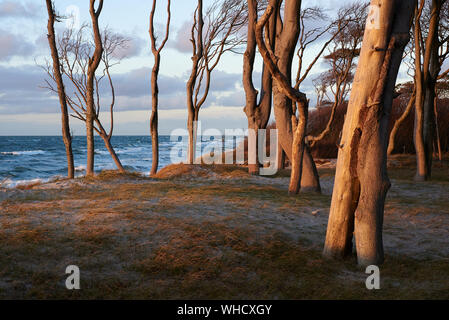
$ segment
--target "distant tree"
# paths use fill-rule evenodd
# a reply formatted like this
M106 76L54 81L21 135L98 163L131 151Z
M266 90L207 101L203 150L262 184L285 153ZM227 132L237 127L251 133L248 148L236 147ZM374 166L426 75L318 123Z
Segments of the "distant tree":
M49 45L51 51L53 66L49 71L54 79L56 84L61 111L62 136L66 151L68 176L69 180L74 178L74 160L72 148L72 139L70 131L69 116L67 104L67 99L61 69L60 59L56 42L56 38L54 26L55 22L59 22L61 18L55 11L54 3L50 0L46 0L48 15L48 23L47 28L48 32L47 36Z
M415 69L416 98L415 101L415 130L414 134L416 155L417 159L417 171L415 176L415 180L422 181L430 179L431 175L434 140L435 142L437 112L436 107L436 84L442 71L441 69L444 61L449 54L448 44L449 38L447 19L448 11L449 7L446 0L432 0L430 1L420 0L416 10L414 31Z
M211 75L225 52L234 51L244 43L244 37L239 31L245 26L247 19L245 2L238 0L216 0L207 10L205 16L203 16L203 0L198 1L191 30L192 56L192 70L186 86L187 98L188 119L187 124L189 134L188 153L188 163L193 165L196 152L197 126L199 115L199 111L206 101L211 85Z
M307 141L313 149L315 144L325 138L332 130L337 108L341 103L345 101L347 96L350 91L353 79L353 75L356 65L356 60L360 54L360 49L363 37L365 23L367 16L367 4L357 2L351 5L343 7L339 12L337 21L344 26L343 31L336 34L329 49L329 53L323 58L330 69L322 74L314 81L321 100L325 97L330 101L332 101L330 117L323 131L316 136L308 136Z
M161 56L161 52L168 40L171 15L170 7L172 2L168 0L167 9L167 18L165 36L161 44L158 47L154 29L154 18L157 0L153 0L153 4L150 16L150 24L149 31L151 42L151 48L154 58L154 63L152 71L151 80L152 108L152 112L150 120L150 126L152 141L152 166L150 174L153 175L157 172L159 161L159 150L158 127L158 78Z

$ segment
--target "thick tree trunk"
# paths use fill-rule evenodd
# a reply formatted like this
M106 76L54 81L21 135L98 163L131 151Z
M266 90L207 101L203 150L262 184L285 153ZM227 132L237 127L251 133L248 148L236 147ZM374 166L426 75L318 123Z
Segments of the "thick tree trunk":
M302 105L298 105L299 115L299 120L298 122L295 115L292 119L293 123L292 124L295 130L292 147L292 164L290 181L289 188L289 194L294 195L298 193L300 189L302 173L303 171L303 162L305 147L305 142L308 113L308 101Z
M275 50L275 54L278 59L278 66L281 73L285 75L291 85L291 76L292 62L299 34L300 25L297 21L301 10L301 0L286 0L284 12L284 24L278 23ZM293 115L292 112L292 101L284 94L279 86L274 81L273 90L273 105L279 142L282 148L292 164L293 164L292 146L293 142L293 133L291 120ZM296 188L303 190L320 192L320 188L319 179L315 164L311 156L309 148L305 148L302 166L302 171L301 186Z
M260 166L258 158L258 129L265 129L268 123L271 112L272 96L272 76L264 66L263 68L261 84L260 100L257 104L258 93L253 84L253 70L256 51L255 26L254 22L257 18L254 13L257 12L257 8L252 8L252 4L251 0L248 4L248 20L249 18L247 37L247 47L244 55L243 70L243 82L246 98L246 102L244 110L248 120L248 129L255 133L255 138L248 139L248 173L258 175ZM268 25L270 44L272 50L274 48L276 27L276 15L272 15L269 20Z
M323 254L328 257L342 257L351 252L353 230L355 237L358 263L361 265L382 264L384 257L382 235L383 215L385 198L390 185L386 166L388 139L388 126L395 84L404 49L409 40L409 33L415 2L411 0L371 0L371 13L368 19L359 61L345 120L341 140L325 245Z
M70 180L74 178L74 161L72 147L72 139L70 131L69 118L66 93L61 73L61 68L59 60L59 56L56 44L56 39L54 27L55 19L55 11L51 0L46 0L46 2L48 13L48 24L47 28L48 32L48 42L50 47L53 63L53 73L58 89L58 94L61 110L62 137L65 146L67 162L67 176Z

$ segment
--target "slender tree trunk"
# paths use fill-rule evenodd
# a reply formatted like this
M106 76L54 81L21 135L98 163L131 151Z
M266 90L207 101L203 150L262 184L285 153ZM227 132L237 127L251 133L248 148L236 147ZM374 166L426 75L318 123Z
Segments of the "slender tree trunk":
M55 11L51 0L46 0L46 2L48 13L48 24L47 28L48 32L48 41L51 51L53 63L53 73L58 89L58 94L61 110L62 137L65 146L67 162L67 176L70 180L74 178L74 161L72 147L72 139L70 131L69 119L66 94L61 72L61 68L59 60L59 56L56 44L54 27L55 19Z
M95 6L96 0L90 0L90 12L94 37L95 49L93 57L89 59L89 62L87 74L86 95L87 95L86 126L87 152L87 157L86 176L94 176L94 154L95 150L94 137L94 122L96 115L94 93L94 85L95 73L101 61L103 50L102 40L99 28L99 19L103 6L103 0L99 1L98 7L95 11Z
M433 146L435 134L435 118L434 109L435 89L436 83L441 66L439 62L438 47L438 39L439 19L443 0L432 0L431 14L428 34L425 43L425 48L421 47L422 34L419 19L421 15L422 7L418 12L415 22L415 55L420 58L422 53L424 57L422 64L420 59L415 59L416 79L417 89L416 112L414 138L417 161L417 171L415 177L415 181L424 181L431 178L431 174L433 154Z
M416 96L415 91L414 91L408 103L406 108L400 118L399 118L395 121L394 125L390 134L388 147L387 154L391 156L395 148L395 139L398 131L401 125L406 119L411 112L415 103Z
M192 27L192 38L191 40L193 44L192 69L190 77L187 83L187 101L188 117L187 126L189 135L188 146L188 163L193 164L195 159L196 147L196 131L197 124L195 123L195 114L198 120L198 113L194 104L193 96L194 94L194 88L198 75L199 62L203 55L203 28L204 24L203 17L203 0L198 0L197 11L196 9L197 16L195 19L195 24L193 29ZM195 31L196 33L196 41L195 38Z
M323 255L330 257L342 257L351 252L353 231L356 241L357 258L360 265L381 264L384 258L382 235L383 217L385 198L390 185L386 168L388 137L388 126L395 84L404 49L409 40L409 33L415 0L371 0L371 10L377 10L377 16L372 12L367 23L361 52L342 133L331 206L324 250Z
M437 102L438 98L437 96L437 92L435 92L434 105L435 123L436 145L437 143L438 157L439 161L442 161L442 152L440 135L439 131L438 112L438 107Z
M126 171L116 153L115 150L112 145L109 138L104 134L100 134L100 136L103 140L106 148L110 154L117 168L121 173L125 173Z
M151 83L152 99L152 112L150 120L150 127L152 142L152 166L151 170L150 175L154 175L157 173L159 161L159 151L158 128L158 93L159 93L157 81L159 71L160 63L160 55L158 51L153 51L155 61L152 71Z
M150 15L150 24L149 31L151 42L151 47L154 58L154 63L152 71L151 81L152 103L152 112L150 120L150 128L152 140L152 166L150 175L154 175L157 173L159 162L159 150L158 127L158 96L159 92L158 85L158 78L161 56L160 54L168 40L171 15L171 0L168 0L167 5L167 17L165 38L158 48L156 44L156 38L154 30L154 17L156 9L156 0L153 0L152 9Z

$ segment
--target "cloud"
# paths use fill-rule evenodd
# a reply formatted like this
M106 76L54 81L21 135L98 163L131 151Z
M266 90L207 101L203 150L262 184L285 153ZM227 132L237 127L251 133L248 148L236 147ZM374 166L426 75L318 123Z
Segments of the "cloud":
M173 48L182 53L187 53L191 54L192 52L192 44L190 40L191 38L191 34L192 22L190 21L185 21L182 25L178 30L174 39L169 41L168 46Z
M17 1L2 1L0 4L0 18L19 17L30 18L37 17L39 11L38 6L30 2L23 4Z
M0 61L9 61L12 57L17 56L25 57L30 56L34 53L35 49L35 45L32 43L25 40L22 36L10 33L7 31L0 29Z

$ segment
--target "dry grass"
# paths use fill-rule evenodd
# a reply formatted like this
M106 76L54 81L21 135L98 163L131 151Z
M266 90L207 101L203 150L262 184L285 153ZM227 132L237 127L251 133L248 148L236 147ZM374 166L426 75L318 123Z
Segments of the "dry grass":
M151 178L133 174L124 175L109 171L92 178L37 186L24 190L2 190L0 224L0 298L65 299L131 299L192 299L391 299L449 299L448 208L447 195L449 183L442 181L435 184L415 184L401 173L393 182L386 209L385 224L386 262L381 268L381 290L373 292L365 288L366 273L355 265L355 256L347 261L326 261L321 256L329 207L333 173L332 169L320 169L324 195L305 194L290 198L287 194L287 171L274 178L249 176L244 168L232 166L190 166L181 165L167 167ZM65 290L65 268L72 263L81 268L81 291ZM425 199L426 190L432 187L432 199Z

